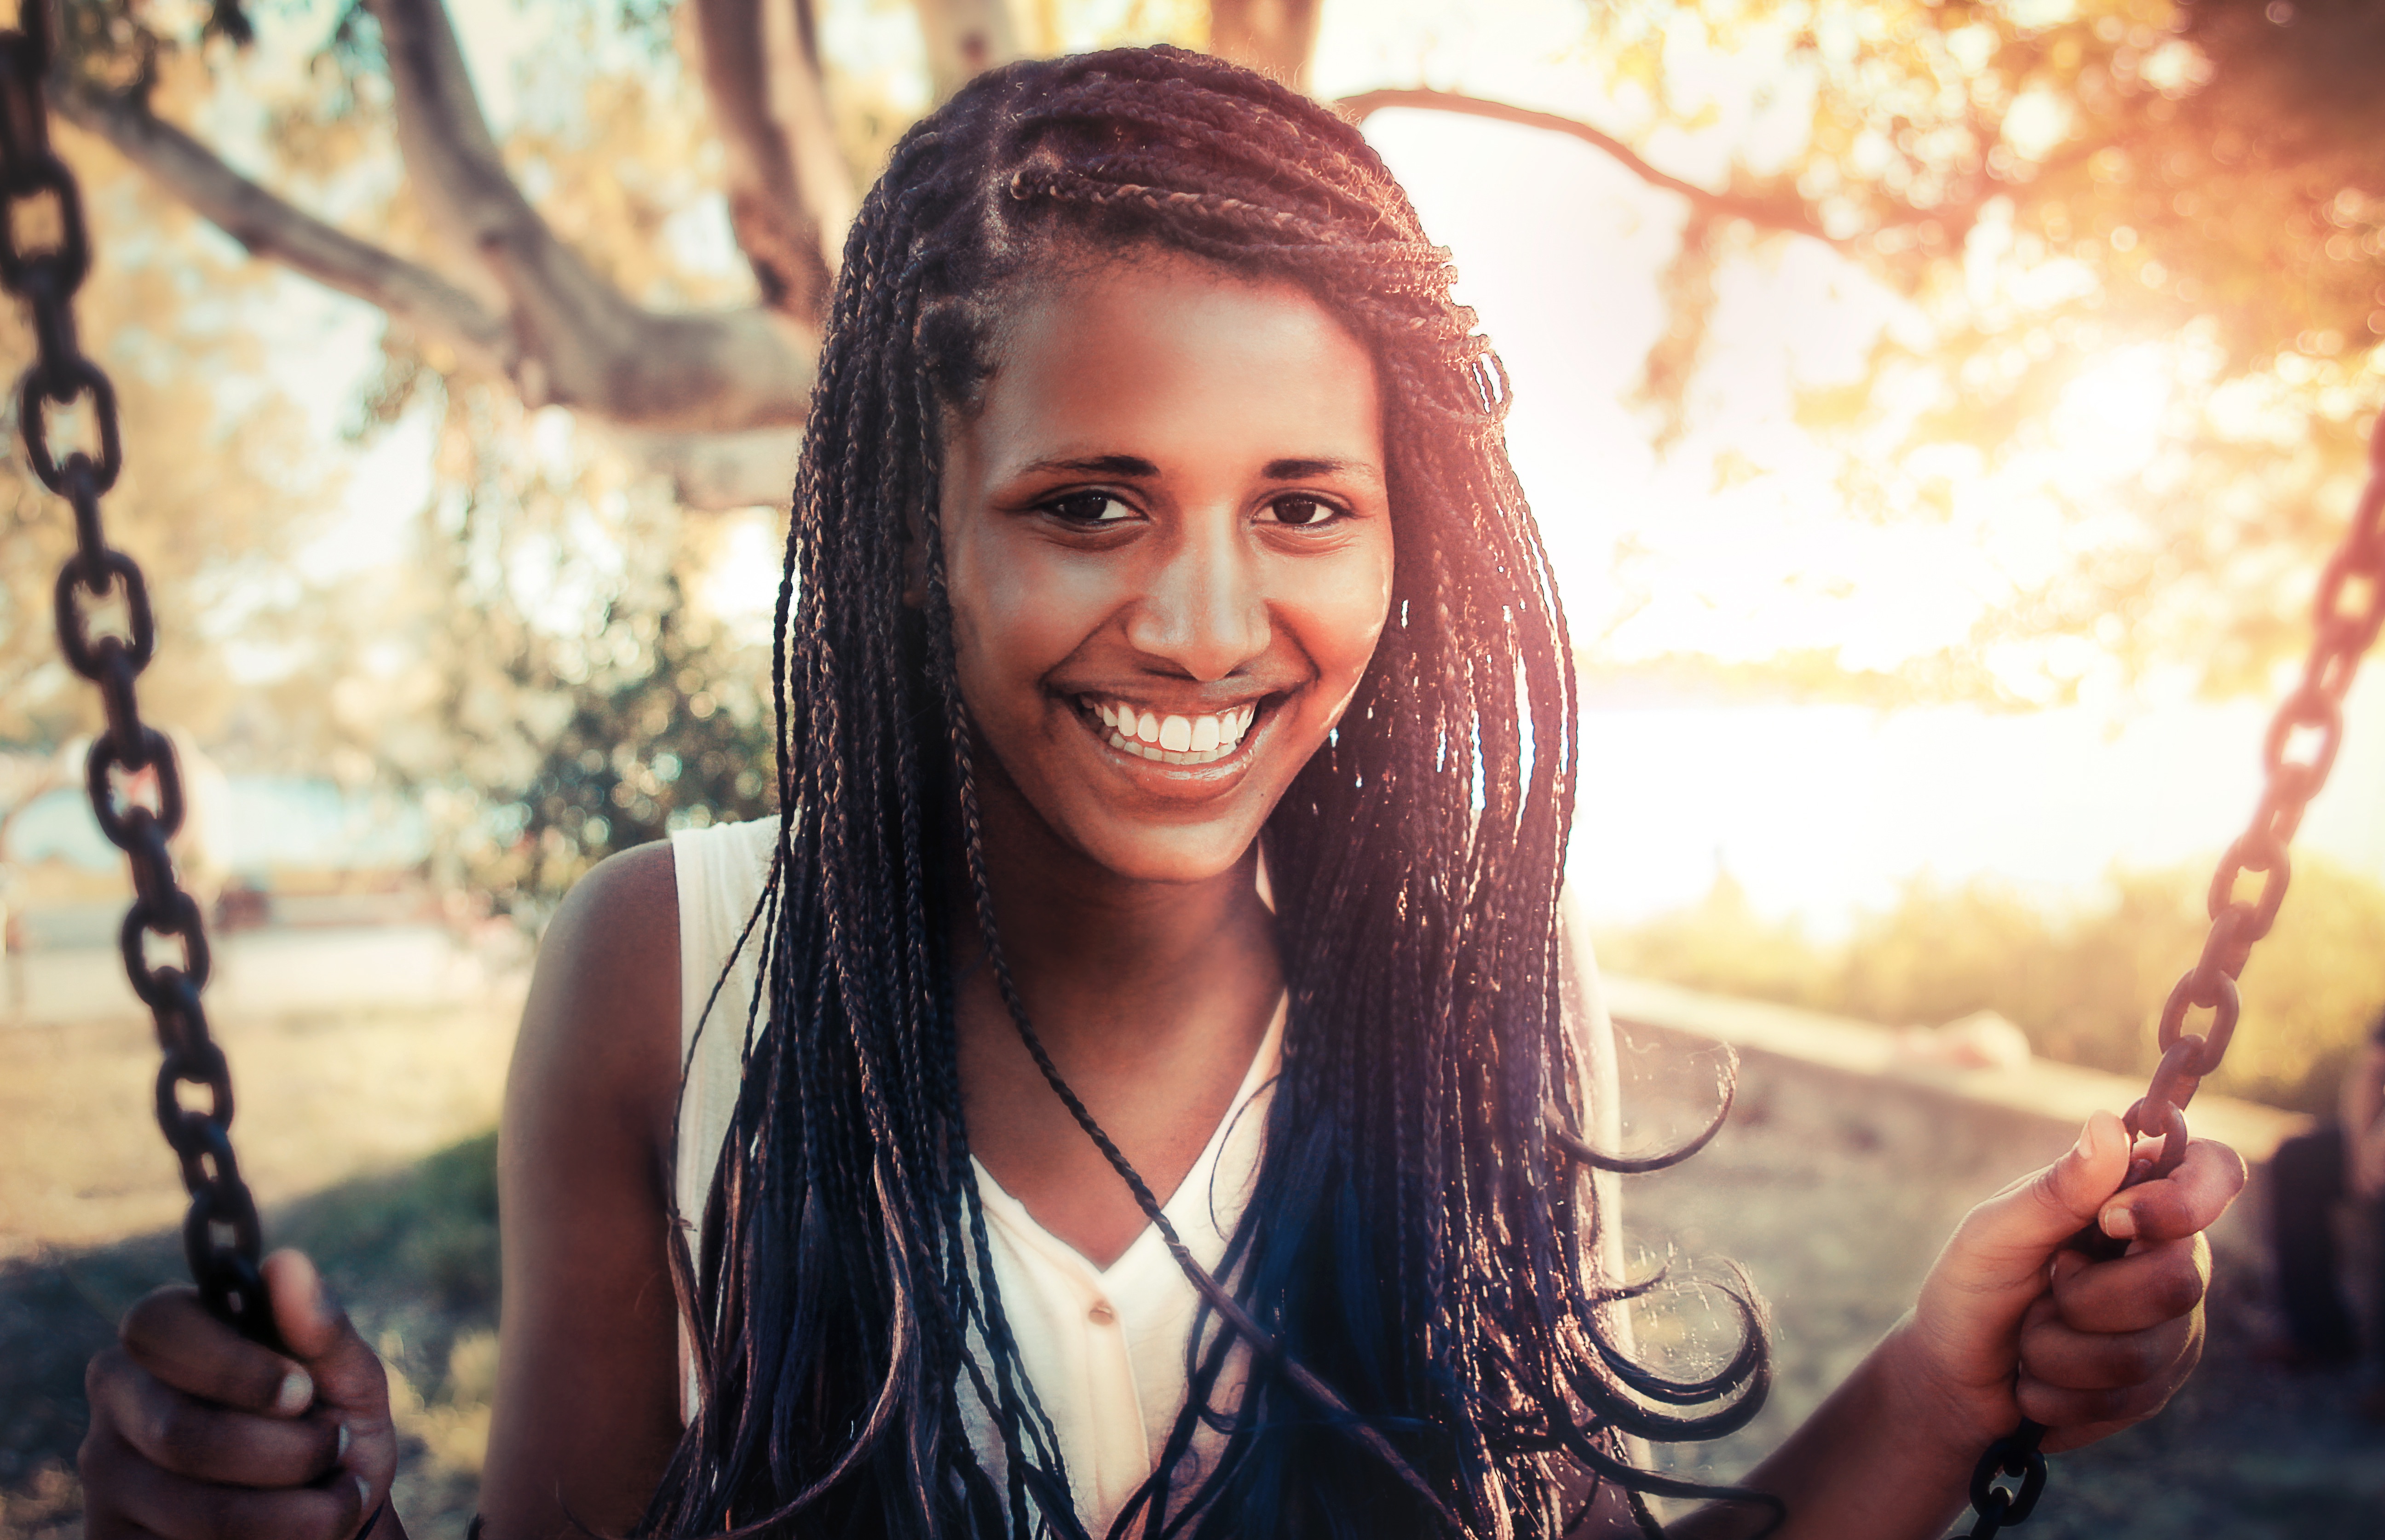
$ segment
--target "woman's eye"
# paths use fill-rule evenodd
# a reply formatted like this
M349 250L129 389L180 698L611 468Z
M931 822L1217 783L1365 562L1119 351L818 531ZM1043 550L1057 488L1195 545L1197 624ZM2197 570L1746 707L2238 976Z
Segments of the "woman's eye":
M1302 496L1288 496L1276 500L1268 505L1278 523L1293 527L1316 527L1332 522L1345 515L1345 511L1337 505L1317 498Z
M1105 492L1081 492L1066 495L1042 505L1049 512L1067 522L1086 525L1097 525L1122 522L1134 516L1132 508L1115 496Z

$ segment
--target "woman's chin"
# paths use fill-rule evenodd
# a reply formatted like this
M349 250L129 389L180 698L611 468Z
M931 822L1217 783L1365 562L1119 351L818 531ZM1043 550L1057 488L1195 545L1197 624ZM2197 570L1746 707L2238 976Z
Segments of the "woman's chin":
M1217 881L1245 867L1256 830L1243 830L1237 820L1233 827L1176 827L1105 828L1078 841L1081 852L1118 881L1141 885L1188 887Z

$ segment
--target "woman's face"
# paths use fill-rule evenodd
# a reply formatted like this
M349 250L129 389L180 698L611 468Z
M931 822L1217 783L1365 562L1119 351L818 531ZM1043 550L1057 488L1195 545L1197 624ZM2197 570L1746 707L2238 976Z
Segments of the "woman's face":
M1141 254L1034 286L1005 318L997 367L974 415L948 420L941 511L960 689L980 739L1005 776L1060 843L1128 879L1187 883L1220 875L1241 859L1291 781L1336 722L1361 678L1386 617L1393 569L1379 383L1368 352L1315 301L1292 285L1246 281L1180 255Z

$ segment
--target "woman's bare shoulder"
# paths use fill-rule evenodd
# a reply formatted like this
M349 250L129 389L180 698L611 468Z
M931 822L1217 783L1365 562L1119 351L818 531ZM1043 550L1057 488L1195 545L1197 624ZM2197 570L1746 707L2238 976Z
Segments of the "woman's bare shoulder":
M543 942L510 1073L499 1145L505 1304L496 1403L481 1501L491 1534L556 1535L573 1533L572 1519L609 1533L633 1524L679 1434L674 1294L668 1265L666 1200L668 1136L678 1085L679 977L677 877L669 846L659 842L614 855L585 875L558 908Z
M680 1006L679 910L673 853L668 841L658 841L613 854L581 877L557 909L542 941L514 1066L517 1080L529 1069L560 1076L581 1095L643 1104L645 1125L667 1133L671 1093L676 1089Z

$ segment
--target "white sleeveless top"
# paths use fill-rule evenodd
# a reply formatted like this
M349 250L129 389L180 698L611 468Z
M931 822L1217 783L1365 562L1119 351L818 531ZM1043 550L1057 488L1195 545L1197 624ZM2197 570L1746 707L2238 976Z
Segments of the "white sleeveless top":
M1099 1537L1155 1465L1187 1397L1186 1346L1200 1298L1152 1226L1105 1270L1051 1234L978 1164L976 1174L999 1296L1023 1366L1055 1429L1080 1521ZM736 945L759 900L775 844L777 823L768 819L673 834L681 937L683 1081L675 1193L684 1223L700 1226L741 1080L747 1012L757 984L760 925L741 950ZM1267 1112L1280 1062L1285 1008L1280 1002L1226 1116L1163 1211L1194 1258L1214 1273L1255 1183ZM1006 1458L998 1423L966 1375L961 1382L962 1419L980 1462L1000 1487ZM1182 1489L1197 1480L1222 1444L1223 1436L1203 1422L1171 1484ZM1230 1359L1210 1399L1221 1414L1234 1408L1245 1372ZM701 1398L682 1322L683 1415ZM974 1329L968 1346L982 1367L992 1357ZM718 982L718 993L701 1035L696 1028ZM690 1235L691 1255L702 1255L702 1236Z
M1048 1232L979 1164L975 1170L1000 1297L1024 1367L1056 1433L1081 1522L1099 1537L1156 1463L1187 1396L1186 1343L1200 1300L1152 1227L1105 1270ZM763 891L778 832L775 818L672 834L681 936L683 1083L674 1194L685 1223L700 1225L742 1078L745 1022L757 987L760 928L738 946ZM1193 1256L1214 1274L1255 1185L1286 1019L1280 1003L1230 1108L1164 1211ZM1561 950L1563 1004L1584 1049L1592 1139L1606 1149L1620 1146L1615 1041L1579 910L1568 892L1562 900ZM963 1422L980 1464L1000 1484L1006 1459L998 1424L964 1375L961 1387ZM1602 1225L1597 1240L1607 1277L1623 1276L1619 1182L1605 1173L1595 1176ZM1198 1480L1223 1444L1223 1435L1201 1422L1173 1484L1180 1491ZM1236 1355L1211 1393L1214 1410L1230 1414L1246 1375ZM682 1321L683 1416L701 1397ZM1608 1322L1609 1340L1630 1350L1630 1317L1618 1309ZM992 1357L974 1330L968 1347L982 1367ZM1627 1456L1644 1465L1647 1456L1632 1439ZM691 1255L701 1257L703 1236L690 1234ZM1614 1533L1630 1532L1626 1521L1608 1515ZM708 1023L696 1031L718 983Z

